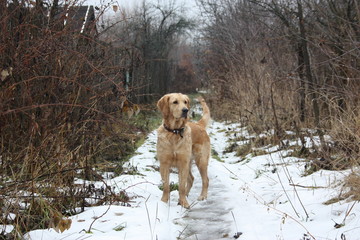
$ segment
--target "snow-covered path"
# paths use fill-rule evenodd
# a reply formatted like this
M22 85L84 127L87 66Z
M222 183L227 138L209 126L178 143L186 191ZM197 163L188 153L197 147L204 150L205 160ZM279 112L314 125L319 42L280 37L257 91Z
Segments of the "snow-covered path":
M197 196L201 191L202 186L200 181L201 177L197 172L196 166L193 170L196 181L191 191L191 196L189 196L189 200L194 203L190 210L188 210L184 216L176 221L178 223L184 226L184 231L180 237L181 239L208 240L210 235L213 239L227 239L233 230L231 229L232 223L229 218L233 206L229 206L228 201L228 193L232 191L217 178L216 173L216 169L209 167L209 179L211 179L211 188L209 188L209 196L207 200L199 202L195 200Z
M232 152L227 153L223 151L231 144L228 139L241 136L244 140L250 135L237 124L213 122L208 130L214 152L209 165L209 175L210 183L208 199L200 202L196 200L201 190L201 179L195 166L193 172L195 178L194 185L189 195L189 202L193 206L188 210L177 205L178 191L172 191L168 205L160 201L162 193L158 186L161 182L156 155L156 131L150 133L142 146L137 150L137 154L130 159L129 167L137 169L140 175L124 175L110 179L106 182L119 192L126 191L132 199L129 206L114 205L108 206L90 207L84 212L72 217L72 227L63 233L58 233L53 230L36 230L29 233L25 239L44 239L82 240L86 239L105 240L118 239L133 240L193 240L202 240L233 239L236 233L241 232L239 239L252 240L306 240L310 239L329 240L341 239L352 240L360 239L360 204L349 201L340 201L330 205L323 205L325 201L337 196L339 189L333 187L349 172L334 172L322 170L304 178L304 163L301 159L287 157L288 153L270 146L265 149L269 154L258 156L248 155L243 162ZM171 173L170 181L176 183L178 179L177 173ZM341 228L334 228L334 222L341 224ZM238 140L238 145L244 144ZM100 181L93 184L102 184Z

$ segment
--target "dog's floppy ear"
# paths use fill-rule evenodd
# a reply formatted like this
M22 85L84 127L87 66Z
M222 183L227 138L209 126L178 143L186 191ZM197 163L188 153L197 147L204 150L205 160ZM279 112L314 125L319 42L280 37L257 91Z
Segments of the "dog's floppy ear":
M190 99L186 94L186 98L187 104L188 109L190 109Z
M166 118L168 115L170 110L169 107L169 102L170 96L168 95L163 96L158 102L157 105L158 109L162 112L164 118Z

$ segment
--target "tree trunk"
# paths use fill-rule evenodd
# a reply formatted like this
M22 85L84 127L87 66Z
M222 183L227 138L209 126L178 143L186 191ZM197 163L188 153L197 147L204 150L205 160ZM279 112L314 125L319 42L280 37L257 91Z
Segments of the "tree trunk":
M300 34L300 46L303 56L305 71L305 75L309 85L310 95L311 97L314 116L314 124L317 130L317 132L320 138L321 144L323 146L325 146L324 135L321 129L320 118L320 110L318 102L318 100L317 83L316 78L313 77L311 70L310 62L310 58L308 50L306 33L304 21L303 17L303 13L301 0L297 0L298 10L298 14Z
M304 64L305 66L303 52L302 47L300 42L299 42L297 47L298 57L298 73L300 80L300 89L299 93L300 97L300 104L299 108L300 120L302 122L304 122L306 118L306 104L305 100L306 96L305 92L306 90L306 82L304 74Z

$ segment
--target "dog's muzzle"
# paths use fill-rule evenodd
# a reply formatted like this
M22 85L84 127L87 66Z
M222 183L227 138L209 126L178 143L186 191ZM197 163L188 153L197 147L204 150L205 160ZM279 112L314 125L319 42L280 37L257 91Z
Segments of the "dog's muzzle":
M180 115L184 118L187 118L187 115L189 110L187 108L183 108L182 111L182 115Z

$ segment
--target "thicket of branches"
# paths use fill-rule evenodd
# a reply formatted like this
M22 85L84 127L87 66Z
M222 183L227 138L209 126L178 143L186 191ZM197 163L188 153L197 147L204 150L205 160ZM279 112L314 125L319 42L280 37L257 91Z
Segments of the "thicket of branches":
M136 142L141 137L140 133L148 130L152 127L153 109L144 105L139 115L132 117L139 113L140 107L136 103L151 103L152 99L170 90L173 82L183 77L192 83L194 77L191 72L192 62L182 55L187 51L181 50L180 37L192 24L184 18L173 0L163 7L145 3L133 12L121 10L115 5L102 6L96 10L92 7L79 5L77 1L71 1L71 5L61 5L62 1L0 1L0 187L0 224L10 224L15 227L11 234L5 235L5 231L0 232L0 238L21 238L23 233L32 229L52 227L59 231L67 229L71 224L66 216L82 211L88 205L129 201L126 193L119 190L115 192L108 186L97 187L90 181L103 179L101 172L110 170L119 174L125 171L136 171L136 169L125 169L123 164L136 147ZM111 6L116 19L106 22L103 13Z
M142 4L132 10L126 9L120 9L121 14L111 21L118 21L115 25L104 34L104 39L111 39L111 43L115 46L126 46L129 62L128 83L131 88L135 89L136 101L141 102L148 102L152 100L157 99L165 93L177 91L184 92L190 92L200 85L195 78L192 67L193 63L191 58L187 57L188 51L188 42L185 40L188 33L194 26L191 20L186 18L184 14L183 9L175 0L169 0L168 2L164 1L161 5L150 2L143 1Z
M257 132L269 129L275 129L275 137L280 140L288 129L315 128L323 146L317 151L332 164L340 165L359 164L360 154L359 144L360 140L359 116L360 78L360 51L359 47L360 33L360 9L359 2L353 0L325 1L305 0L289 1L235 0L205 1L199 0L202 12L207 18L203 32L205 39L200 56L203 60L203 77L209 79L209 85L212 89L213 115L225 118L236 118L246 122ZM329 134L332 138L332 142L325 142L324 134ZM331 158L326 154L330 148L335 151Z
M102 176L94 170L110 166L120 174L123 170L122 165L127 156L132 153L140 132L145 131L150 123L143 115L129 121L128 117L140 109L129 97L134 89L128 87L125 81L130 59L126 52L134 47L125 43L117 47L101 39L96 29L97 19L88 19L85 23L84 16L76 17L81 7L75 5L67 6L59 5L59 1L0 1L0 180L0 224L11 224L15 227L11 234L4 236L5 232L0 232L0 238L20 238L23 233L32 229L51 227L63 231L71 224L64 216L81 211L90 204L99 204L127 200L126 193L116 193L105 185L99 189L85 180L101 180ZM75 179L84 179L81 184ZM94 17L101 17L101 8L99 14ZM139 66L143 59L138 58ZM139 124L136 120L143 120Z

